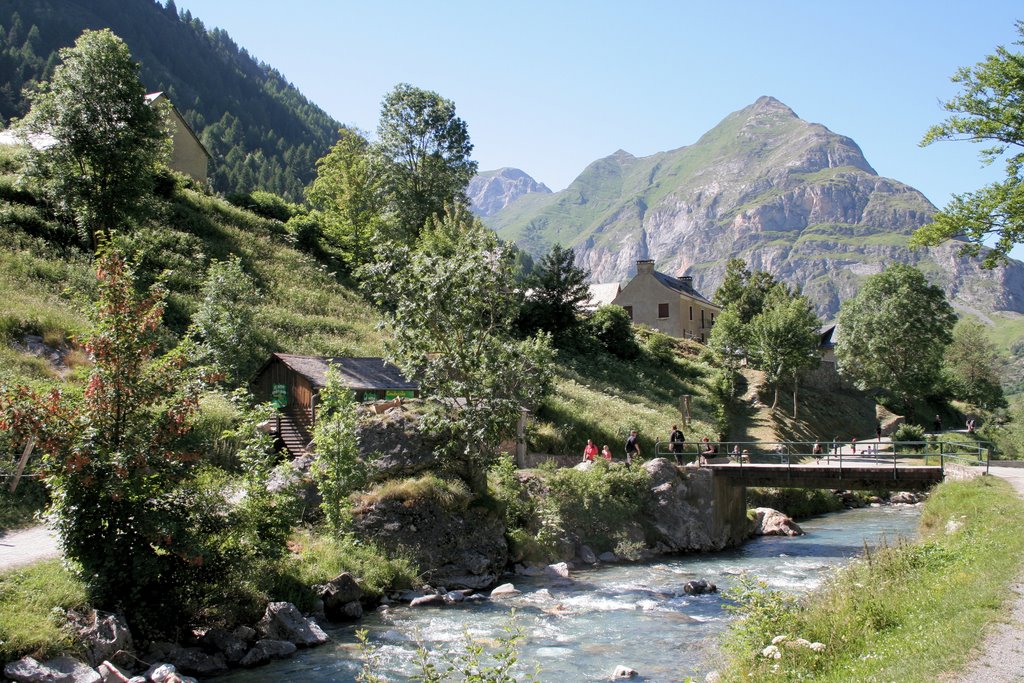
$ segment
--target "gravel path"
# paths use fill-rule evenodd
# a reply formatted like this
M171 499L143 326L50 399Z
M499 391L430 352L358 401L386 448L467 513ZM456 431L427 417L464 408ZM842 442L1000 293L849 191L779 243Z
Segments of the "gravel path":
M45 526L40 525L24 529L7 532L0 532L0 571L31 563L40 560L58 556L59 552L56 536Z
M980 655L961 673L953 680L957 683L1011 683L1024 681L1024 575L1011 588L1014 594L1012 609L1006 620L991 625L980 647ZM1018 494L1024 497L1024 468L997 467L992 465L990 473L1005 479L1014 487Z

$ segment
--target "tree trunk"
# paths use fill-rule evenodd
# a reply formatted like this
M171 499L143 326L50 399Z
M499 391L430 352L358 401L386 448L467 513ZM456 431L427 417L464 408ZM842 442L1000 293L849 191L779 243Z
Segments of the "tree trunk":
M792 415L795 420L798 416L798 394L799 378L795 373L794 377L793 394L793 413Z
M777 406L779 398L779 384L777 380L774 384L774 395L773 402L771 407L771 411L774 412Z

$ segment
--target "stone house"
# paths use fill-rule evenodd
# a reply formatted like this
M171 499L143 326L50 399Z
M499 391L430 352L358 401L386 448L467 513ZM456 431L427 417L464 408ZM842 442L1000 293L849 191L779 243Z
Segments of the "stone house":
M185 174L202 183L206 183L208 176L208 166L211 155L177 109L167 98L163 92L157 92L146 95L146 102L151 105L165 103L172 125L172 153L168 164L171 169Z
M674 337L692 339L705 343L716 317L722 309L695 290L690 276L675 277L656 271L654 260L638 260L637 265L637 274L611 302L626 309L633 322L645 325Z

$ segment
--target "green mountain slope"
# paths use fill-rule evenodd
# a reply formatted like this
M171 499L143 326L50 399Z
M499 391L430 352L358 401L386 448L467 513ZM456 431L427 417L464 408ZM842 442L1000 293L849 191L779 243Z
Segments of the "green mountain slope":
M986 310L1024 310L1024 267L1017 263L998 271L982 271L967 260L956 258L954 245L913 252L905 246L912 231L927 222L936 209L920 192L900 182L878 176L853 140L801 119L780 101L766 97L731 115L691 145L639 159L621 150L589 165L567 189L551 195L527 194L484 220L504 238L513 240L536 256L556 242L576 248L578 262L590 270L595 282L623 281L634 273L636 259L653 258L662 272L692 274L699 290L710 296L720 283L727 260L736 256L801 288L815 300L822 315L834 315L841 300L855 293L860 280L894 261L912 262L922 268L961 305Z
M110 28L128 43L134 58L141 63L141 78L149 91L165 91L213 155L210 178L214 189L225 192L265 189L295 200L315 174L315 162L334 143L339 124L303 96L281 74L237 46L223 29L207 30L200 19L187 12L179 14L172 1L165 7L151 0L7 0L0 4L0 115L5 121L24 114L28 105L22 94L23 87L48 78L57 62L56 49L72 44L84 29Z

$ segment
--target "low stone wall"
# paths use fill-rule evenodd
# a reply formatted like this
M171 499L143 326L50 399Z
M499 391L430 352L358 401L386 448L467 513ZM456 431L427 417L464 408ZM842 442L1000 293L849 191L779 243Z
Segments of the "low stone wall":
M985 467L977 467L951 463L946 463L943 468L945 481L963 481L972 479L985 475Z

